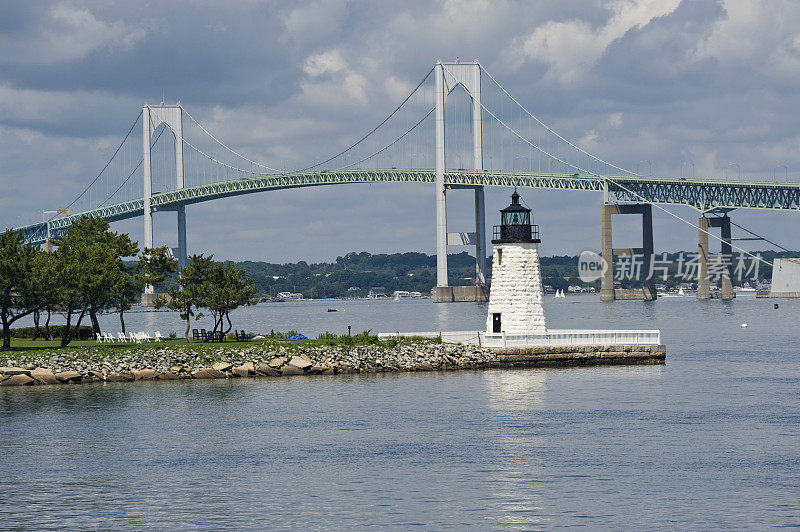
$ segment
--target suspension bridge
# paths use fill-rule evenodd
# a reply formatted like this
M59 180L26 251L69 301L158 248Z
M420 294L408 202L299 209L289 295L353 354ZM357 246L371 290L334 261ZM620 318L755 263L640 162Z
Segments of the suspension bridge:
M424 78L384 120L345 149L324 160L292 171L281 171L234 150L212 134L181 105L145 105L110 159L74 200L49 219L18 227L29 244L44 244L64 233L75 219L86 214L113 221L143 216L145 247L153 247L153 212L174 210L177 214L177 247L175 253L181 265L186 263L186 205L240 195L289 188L360 183L432 183L436 199L437 283L433 294L436 301L477 300L485 299L484 274L486 253L484 187L493 186L602 192L602 256L612 265L614 254L641 253L647 258L653 255L652 206L680 218L662 206L677 205L690 206L701 213L698 223L682 220L698 228L701 259L707 262L709 228L720 227L723 251L732 249L729 211L736 209L800 211L800 183L759 180L725 180L645 176L601 159L560 135L527 109L477 62L437 62ZM475 203L475 229L467 233L447 233L447 190L474 189ZM477 286L471 287L449 287L447 272L447 248L451 245L475 245ZM611 219L613 214L642 214L643 247L625 250L612 248ZM653 284L633 294L614 289L610 270L603 277L601 295L606 301L617 298L655 299ZM137 140L136 129L141 126L141 140Z

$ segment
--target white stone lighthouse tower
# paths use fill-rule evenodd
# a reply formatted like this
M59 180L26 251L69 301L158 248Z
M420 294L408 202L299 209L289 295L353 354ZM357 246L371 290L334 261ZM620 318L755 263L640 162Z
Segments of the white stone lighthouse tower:
M532 224L531 210L519 204L520 195L515 190L511 197L513 203L501 211L501 225L494 227L492 275L486 333L491 334L532 334L546 332L544 313L542 303L542 290L538 246L540 242L537 225Z

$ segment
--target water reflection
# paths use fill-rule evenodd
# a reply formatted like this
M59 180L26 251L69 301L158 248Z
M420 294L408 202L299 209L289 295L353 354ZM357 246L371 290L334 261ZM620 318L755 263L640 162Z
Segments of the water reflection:
M483 380L488 390L489 407L497 412L542 410L545 406L544 394L546 389L546 383L547 375L546 371L538 369L520 369L516 370L499 370L487 371L483 373Z

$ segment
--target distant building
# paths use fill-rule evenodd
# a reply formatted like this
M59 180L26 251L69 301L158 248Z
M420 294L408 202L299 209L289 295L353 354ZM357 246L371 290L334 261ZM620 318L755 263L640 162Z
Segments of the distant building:
M385 287L371 287L369 291L368 297L371 298L383 298L387 297L385 293Z
M348 288L349 293L350 292L359 291L360 289L360 288L356 286L352 286Z
M423 294L420 292L416 291L412 291L411 293L410 291L410 297L413 298L419 298L423 297Z
M277 294L277 297L282 299L289 300L302 300L303 298L303 293L281 292Z

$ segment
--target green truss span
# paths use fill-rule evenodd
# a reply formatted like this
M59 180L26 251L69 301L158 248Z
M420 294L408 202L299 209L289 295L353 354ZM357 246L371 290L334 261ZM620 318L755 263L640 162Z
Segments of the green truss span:
M646 201L661 204L690 206L702 212L724 209L759 209L800 211L800 184L759 181L723 181L676 178L601 176L578 174L495 171L458 170L445 172L445 182L455 187L494 186L589 191L607 191L609 200L631 202ZM151 203L154 210L172 210L177 206L269 190L338 184L387 182L434 183L435 171L431 169L375 169L274 174L197 186L153 194ZM74 219L85 214L115 221L144 215L144 199L126 202L18 228L22 231L27 242L38 244L65 232Z

